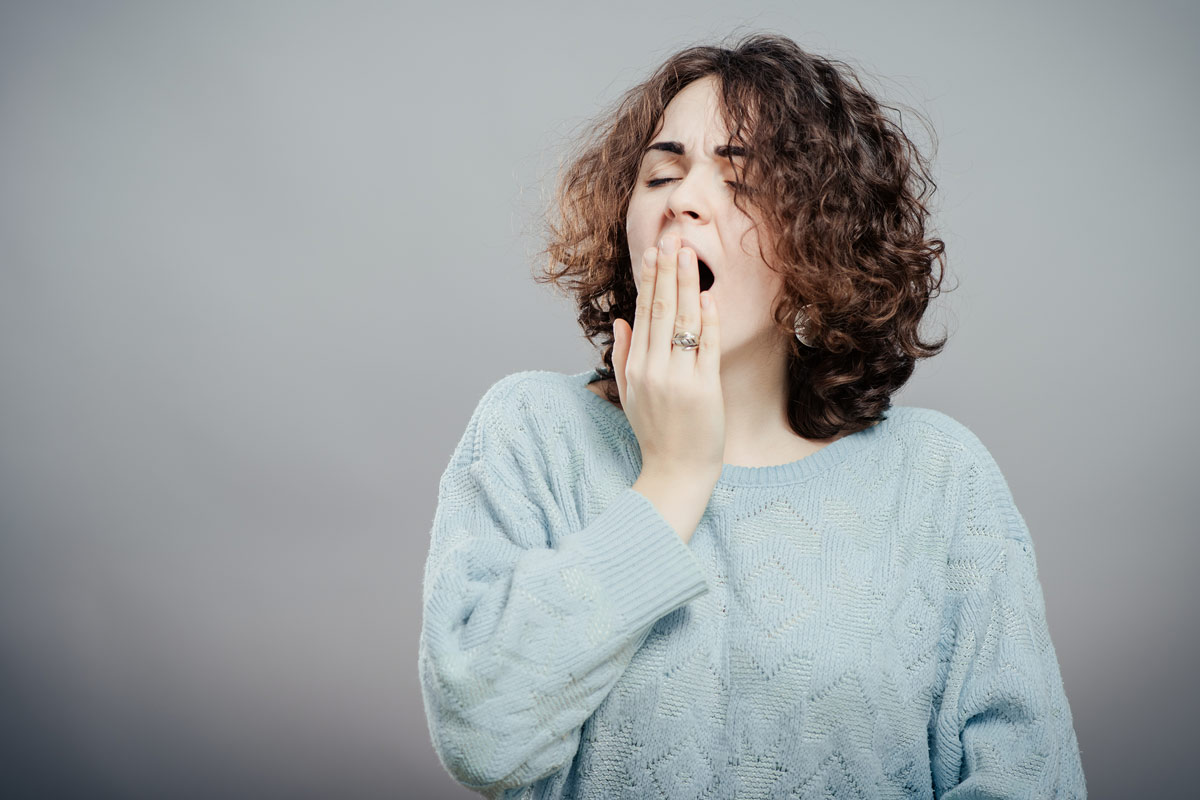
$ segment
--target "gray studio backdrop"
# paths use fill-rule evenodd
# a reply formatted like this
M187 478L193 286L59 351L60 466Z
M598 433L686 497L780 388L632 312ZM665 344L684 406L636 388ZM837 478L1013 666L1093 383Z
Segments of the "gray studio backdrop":
M937 133L935 223L947 246L951 292L937 302L929 330L952 334L945 353L922 364L896 403L938 408L970 426L997 457L1035 539L1048 613L1093 798L1182 795L1195 745L1197 624L1196 413L1197 184L1197 5L1181 2L1007 3L769 3L732 9L722 2L414 6L408 3L4 3L0 12L0 788L5 797L469 797L443 771L430 745L416 674L421 579L440 475L480 395L501 376L523 369L581 372L595 360L566 301L529 279L546 182L577 128L679 47L737 32L776 31L857 67L886 97L926 113Z

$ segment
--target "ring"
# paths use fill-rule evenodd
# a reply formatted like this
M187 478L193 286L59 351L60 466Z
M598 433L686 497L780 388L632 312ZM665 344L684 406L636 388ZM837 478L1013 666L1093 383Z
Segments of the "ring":
M689 331L684 331L675 333L672 339L672 345L678 347L683 350L693 350L699 347L697 335Z

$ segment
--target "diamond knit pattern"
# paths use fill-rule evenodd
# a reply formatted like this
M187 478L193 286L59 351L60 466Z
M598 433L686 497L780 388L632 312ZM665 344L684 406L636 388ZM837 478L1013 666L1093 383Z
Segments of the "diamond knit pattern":
M423 584L423 616L418 665L432 745L453 779L489 798L538 798L1086 798L1080 751L1048 626L1032 540L999 467L979 439L961 423L933 409L893 405L883 421L790 464L760 467L725 466L691 542L684 543L648 499L631 488L642 467L637 440L622 411L586 389L591 370L576 375L531 370L505 376L483 394L441 478Z

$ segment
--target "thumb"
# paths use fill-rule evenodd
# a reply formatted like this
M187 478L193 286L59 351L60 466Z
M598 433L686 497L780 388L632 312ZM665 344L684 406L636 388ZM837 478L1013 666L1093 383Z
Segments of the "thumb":
M629 325L622 319L618 318L613 321L613 335L614 339L612 359L614 374L623 408L624 407L626 394L625 366L627 361L630 343Z

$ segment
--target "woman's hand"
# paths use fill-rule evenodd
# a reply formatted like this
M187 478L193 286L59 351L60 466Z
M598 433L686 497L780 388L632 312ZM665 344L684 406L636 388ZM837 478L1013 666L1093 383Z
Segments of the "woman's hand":
M688 248L679 249L678 237L668 236L644 253L633 328L621 318L614 321L613 365L621 403L642 451L643 473L674 481L707 482L710 491L722 472L725 436L724 405L720 379L720 338L716 303L710 292L705 292L706 308L701 303L696 253ZM697 333L699 349L685 350L671 343L676 331Z

